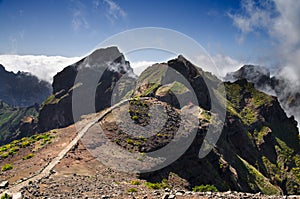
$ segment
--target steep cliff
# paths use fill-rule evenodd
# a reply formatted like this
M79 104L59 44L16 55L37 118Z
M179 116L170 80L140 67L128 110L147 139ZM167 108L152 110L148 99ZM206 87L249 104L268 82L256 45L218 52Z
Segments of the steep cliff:
M119 51L116 47L110 47L105 49L98 49L78 62L65 68L60 72L54 76L54 80L52 85L53 89L53 93L43 103L40 110L38 127L39 126L40 131L45 131L56 128L65 127L77 121L80 118L73 118L72 101L73 93L75 89L82 97L79 99L81 104L89 107L81 112L81 115L91 113L89 110L99 111L110 106L111 104L113 92L122 95L126 94L131 89L126 87L126 82L132 82L135 77L129 63ZM118 92L114 91L116 84L124 74L127 74L126 78L122 79L124 85L122 88L119 83L117 88ZM94 105L86 98L91 95L95 95Z

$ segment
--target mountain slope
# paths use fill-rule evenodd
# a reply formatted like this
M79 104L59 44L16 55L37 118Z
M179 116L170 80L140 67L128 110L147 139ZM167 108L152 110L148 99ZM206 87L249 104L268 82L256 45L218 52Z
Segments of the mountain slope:
M238 70L234 72L226 74L225 80L233 81L241 79L246 79L250 82L254 83L255 87L260 90L270 93L278 97L278 99L284 109L289 115L293 115L299 123L300 119L300 90L299 83L290 81L286 77L278 76L271 76L269 71L265 68L260 66L249 65L245 65Z
M134 187L141 197L149 187L192 190L202 185L214 186L220 191L231 190L272 195L300 193L300 152L299 133L294 118L286 115L277 98L257 90L253 84L244 79L233 82L222 82L213 75L202 70L181 56L166 62L148 67L138 78L134 87L126 80L117 99L128 98L128 104L122 103L112 108L111 97L114 93L112 87L126 72L120 68L105 71L105 77L99 83L100 87L95 98L102 97L101 101L96 100L97 113L84 116L75 124L86 131L81 140L72 143L72 147L49 174L51 176L23 187L26 196L35 197L100 197L108 195L124 198L128 196L127 190ZM109 54L121 54L115 47L96 51L90 56L73 65L66 68L56 76L53 86L54 94L44 102L41 112L42 124L47 129L55 128L73 123L71 115L72 91L81 87L74 86L74 79L80 70L86 71L86 77L92 77L98 69L92 68L86 69L84 63L94 63L100 71L104 60L110 59ZM34 156L43 157L39 162L37 172L41 171L52 161L56 161L61 151L65 152L66 148L78 133L73 124L63 129L58 129L55 139L40 151L34 151ZM12 158L0 162L1 167L9 162L17 167L0 174L12 183L21 178L21 168L27 168L26 162L18 154L24 155L26 149L21 148L19 153ZM153 161L153 157L150 153L166 147L172 142L176 142L168 150L177 160L160 168L160 162ZM210 129L222 129L222 133L217 143L213 145L206 136ZM133 171L140 164L142 172L134 176L116 169L128 168ZM199 151L202 145L206 147L212 146L211 152L203 158L199 158ZM226 115L224 123L218 119L222 111L222 102L227 104L225 111ZM120 59L114 61L117 66L129 66L122 55ZM153 107L165 111L165 115L151 112ZM195 136L189 144L190 128L195 129ZM196 104L189 96L194 91L199 104ZM83 88L89 89L90 83L82 81ZM185 149L182 155L175 154L181 148ZM226 95L222 95L222 83L225 87ZM182 139L185 145L175 144ZM132 181L137 181L142 185L134 185ZM182 117L181 113L187 113L187 117ZM192 121L198 121L196 127ZM159 156L163 162L165 157ZM148 170L151 168L159 168L156 170ZM90 57L94 62L88 62ZM99 120L99 114L104 116ZM47 156L48 151L54 151ZM92 122L92 126L86 126ZM35 148L34 144L29 146Z
M254 85L245 80L241 80L233 83L225 82L227 105L227 114L224 128L221 137L213 151L205 159L199 159L196 152L200 149L198 143L203 143L203 128L199 128L198 135L189 150L181 158L171 165L159 171L145 175L142 175L145 179L159 181L166 177L171 173L175 173L188 181L191 187L202 184L215 184L219 190L224 190L231 189L252 192L261 192L269 194L277 194L281 192L292 194L300 191L299 185L300 181L298 173L299 169L299 150L300 146L299 142L298 131L295 119L287 117L276 98L270 96L255 89ZM141 75L137 82L137 90L140 94L144 89L144 94L159 97L158 92L162 86L159 78L164 76L164 67L173 67L167 64L159 66L155 65L148 68ZM171 61L191 69L184 72L197 70L201 71L186 60L183 62L181 57ZM147 78L157 81L156 88L151 92L143 85L147 85ZM201 77L206 79L214 79L207 73L202 72ZM214 81L216 82L210 89L216 91L218 81ZM168 103L173 103L170 97L166 97ZM155 74L156 79L152 78L150 74ZM196 79L190 79L191 84ZM139 85L139 81L144 83ZM199 78L199 75L193 76Z
M36 103L40 104L49 96L51 92L51 88L49 82L41 81L36 77L28 73L22 72L15 73L6 71L4 67L0 63L0 99L11 105L16 106L24 107L33 105Z
M19 139L25 136L29 136L34 130L35 125L36 127L36 121L38 113L38 109L39 107L37 104L29 107L20 108L16 107L13 107L0 100L0 145L8 143L16 139Z

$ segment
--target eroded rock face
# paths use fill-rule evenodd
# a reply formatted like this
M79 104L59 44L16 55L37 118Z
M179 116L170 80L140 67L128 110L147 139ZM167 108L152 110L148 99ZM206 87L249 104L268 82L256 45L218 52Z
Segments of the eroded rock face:
M123 97L131 88L126 85L134 81L135 77L128 61L126 61L122 53L115 47L110 47L105 49L98 49L88 56L76 63L65 68L55 76L52 86L53 88L53 93L42 105L39 117L39 127L41 131L68 126L80 118L73 118L72 107L72 96L75 89L77 93L81 96L77 98L82 105L82 109L79 116L81 115L90 113L94 111L99 111L111 105L113 91ZM87 97L92 95L96 97L91 100ZM126 74L126 78L124 78L119 82L120 78ZM113 90L117 88L117 92ZM118 81L118 86L116 86Z

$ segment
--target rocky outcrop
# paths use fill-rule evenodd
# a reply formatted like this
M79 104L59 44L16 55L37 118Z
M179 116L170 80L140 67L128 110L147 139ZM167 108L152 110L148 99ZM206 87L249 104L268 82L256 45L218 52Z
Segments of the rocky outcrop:
M51 93L51 85L47 82L40 80L35 76L34 76L29 73L21 72L16 73L6 71L3 65L0 64L0 99L9 104L13 106L25 107L34 105L36 103L41 104Z
M246 65L236 71L231 73L226 74L225 80L231 81L235 81L241 79L246 79L250 82L254 83L255 87L258 89L271 94L277 96L280 103L286 112L290 115L294 115L294 116L299 123L300 119L300 88L298 83L293 82L285 77L279 75L277 76L271 76L268 69L260 66Z
M45 131L51 129L68 126L78 120L80 118L73 118L72 102L72 98L74 90L82 96L78 99L82 105L83 109L80 113L80 115L91 113L93 111L99 111L110 106L112 102L112 96L114 94L119 96L113 96L117 99L126 94L132 87L126 85L131 85L135 77L128 61L126 61L122 53L115 47L110 47L105 49L99 49L95 51L90 55L84 58L78 62L65 68L60 72L54 76L54 80L52 85L53 89L53 93L48 99L44 101L40 110L39 121L39 127L40 131ZM89 101L87 96L91 96L94 95L93 101Z
M204 137L207 131L207 125L201 121L196 138L188 150L176 161L167 167L157 171L143 174L139 177L151 181L160 182L163 178L167 179L173 173L189 182L188 189L201 184L214 184L220 191L232 190L255 193L260 192L267 194L298 194L300 191L300 184L297 172L299 170L300 146L297 127L294 119L287 117L276 98L255 89L254 85L244 79L232 83L226 82L225 84L227 99L227 115L221 136L218 142L209 155L200 160L198 156L201 144L205 142Z
M165 99L169 99L173 98L175 94L182 94L184 88L187 88L189 91L194 93L200 106L207 110L211 110L211 96L214 96L214 91L213 93L212 88L216 88L218 83L221 82L217 78L210 74L197 67L190 62L181 55L180 54L177 58L169 61L167 63L155 64L149 67L142 73L137 81L136 88L134 94L136 96L156 96L162 100ZM172 87L174 92L170 93L165 92L166 90L170 90ZM161 88L157 91L158 87L165 85L165 86ZM190 100L187 99L182 101L188 102ZM180 105L183 106L188 103L185 103ZM173 84L175 80L177 83Z

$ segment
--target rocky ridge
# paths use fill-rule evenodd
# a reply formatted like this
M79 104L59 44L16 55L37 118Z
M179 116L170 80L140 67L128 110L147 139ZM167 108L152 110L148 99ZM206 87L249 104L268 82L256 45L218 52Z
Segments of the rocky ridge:
M84 107L80 115L87 114L92 112L101 110L110 106L112 101L112 96L113 92L122 95L126 94L131 88L126 88L126 82L132 82L135 77L129 63L119 51L116 47L110 47L105 49L98 49L88 56L76 63L67 67L54 76L54 80L52 85L53 89L53 93L43 103L40 110L39 119L39 124L38 124L40 131L45 131L57 128L65 127L73 123L74 123L72 105L72 98L74 90L81 95L80 99ZM94 102L86 101L87 97L87 96L95 95ZM121 77L127 74L126 78L121 79L124 83L119 83L116 88L116 82L122 78ZM81 118L75 118L75 122L80 119Z
M268 69L261 66L249 65L245 65L235 72L229 73L225 76L225 80L230 81L235 81L241 79L246 79L250 82L254 83L255 87L258 89L273 95L277 96L280 103L284 109L290 116L294 116L299 123L300 119L300 88L298 82L293 82L285 77L281 75L273 76L270 73Z
M197 198L206 197L210 198L223 197L284 198L288 195L299 194L300 186L299 173L300 169L299 138L295 120L291 117L287 117L276 97L270 96L256 89L254 84L244 79L233 82L222 82L210 73L205 72L187 60L182 55L168 62L151 66L142 73L134 86L127 81L123 81L122 91L117 100L125 97L132 98L128 108L123 104L116 112L121 113L122 109L130 115L127 119L136 125L147 126L154 119L163 120L159 117L152 117L148 108L156 104L168 110L170 124L173 128L168 132L168 124L162 133L158 131L149 138L132 136L128 138L129 132L124 132L120 127L115 125L120 118L114 118L110 113L98 123L107 130L106 135L113 143L131 153L138 152L147 156L146 152L162 147L172 139L177 128L175 124L180 122L176 114L179 110L189 109L202 110L195 114L190 114L191 118L199 120L196 136L184 154L171 164L159 170L133 175L114 170L97 161L85 145L80 142L56 165L52 174L38 182L33 182L22 190L22 194L30 198L38 197L115 198L121 197L126 198L144 197L151 198L159 198L186 197ZM108 54L120 52L113 48L99 50L94 54L67 68L57 75L53 87L56 93L46 100L41 110L44 114L40 124L47 124L46 129L51 127L53 120L55 128L74 123L69 118L72 91L81 87L74 86L74 75L81 70L85 70L89 77L98 70L90 66L86 67L90 60L106 60L104 65L96 64L96 68L107 65L106 61L110 59ZM222 125L215 118L219 114L211 109L212 104L218 106L218 110L222 109L219 100L226 102L226 116L221 136L209 154L204 158L199 158L198 153L202 144L210 143L205 137L209 127L215 125ZM120 79L125 73L121 73L124 61L124 57L115 61L114 67L109 69L103 81L106 86L99 88L99 96L105 94L102 102L97 105L99 112L112 104L109 95L113 94L112 83ZM214 185L216 189L224 193L195 193L190 191L201 185ZM59 129L62 138L67 131L69 136L76 136L76 131L72 125L64 129ZM61 148L66 141L62 142L61 138L48 145L48 149ZM200 104L194 104L186 97L193 89ZM93 148L97 149L103 142L99 136L95 141ZM118 151L111 152L109 148L103 148L104 153L109 157ZM226 96L222 99L221 83L225 86ZM5 172L4 177L19 171L13 169ZM96 115L87 115L78 122L83 122L87 118L93 119ZM98 128L92 128L91 132L95 135L100 132ZM148 186L158 186L159 190L153 191ZM179 95L183 99L180 105L176 99ZM80 88L88 88L89 82L79 82L88 86ZM22 167L23 163L16 161L17 165ZM186 81L181 80L178 76L183 76ZM144 97L154 99L144 101ZM135 159L137 163L144 159ZM109 58L101 58L102 54ZM165 185L169 189L161 189ZM266 196L258 193L270 195Z

